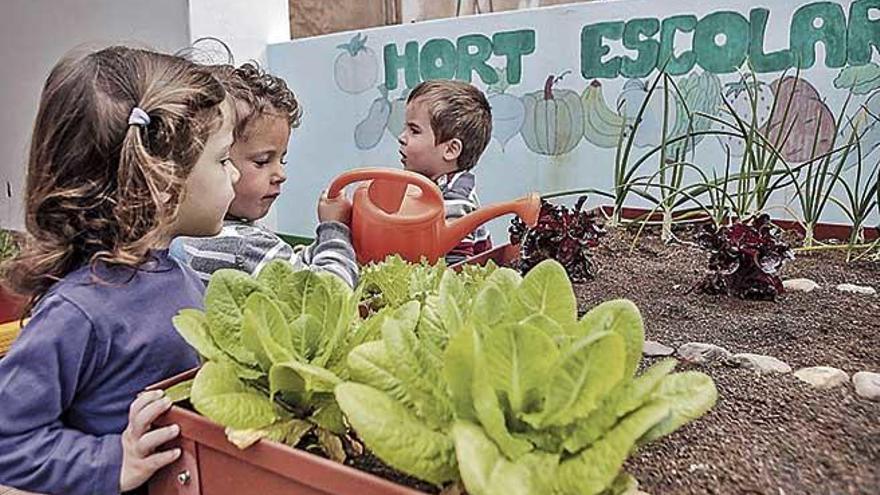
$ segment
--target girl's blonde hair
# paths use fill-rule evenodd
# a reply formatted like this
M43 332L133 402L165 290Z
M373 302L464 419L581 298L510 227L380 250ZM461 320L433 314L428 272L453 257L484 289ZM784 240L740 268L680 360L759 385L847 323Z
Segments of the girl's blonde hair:
M68 55L53 68L44 86L34 127L28 163L26 194L26 239L21 253L5 265L4 273L11 289L31 297L31 306L58 280L82 265L101 262L133 268L132 273L150 257L150 252L175 220L184 191L184 183L203 150L207 138L221 126L221 105L227 93L210 73L181 58L140 49L116 46L83 55ZM144 110L149 118L149 124L128 124L134 106Z

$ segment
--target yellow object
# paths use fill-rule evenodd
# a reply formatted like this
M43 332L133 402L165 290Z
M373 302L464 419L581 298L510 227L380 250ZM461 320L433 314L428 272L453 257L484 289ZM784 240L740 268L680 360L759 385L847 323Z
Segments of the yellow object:
M17 337L21 329L20 320L17 319L7 323L0 324L0 357L4 356L9 350L13 342Z

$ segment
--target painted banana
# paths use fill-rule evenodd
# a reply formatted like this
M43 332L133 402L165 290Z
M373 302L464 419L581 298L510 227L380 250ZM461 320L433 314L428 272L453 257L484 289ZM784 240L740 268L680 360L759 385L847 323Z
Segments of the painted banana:
M616 148L619 142L621 133L624 132L625 118L612 110L607 104L604 98L601 83L595 79L584 91L582 95L582 103L584 111L584 138L594 145L603 148Z

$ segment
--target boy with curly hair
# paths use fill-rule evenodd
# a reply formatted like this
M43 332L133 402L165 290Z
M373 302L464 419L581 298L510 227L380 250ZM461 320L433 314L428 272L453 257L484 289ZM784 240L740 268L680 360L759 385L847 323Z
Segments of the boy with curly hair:
M349 225L352 204L342 196L336 199L320 198L317 209L319 222L314 243L297 252L278 236L257 221L267 215L287 178L285 167L290 130L299 126L302 110L295 96L283 79L265 72L255 64L247 63L237 68L227 65L213 67L213 73L224 84L235 103L237 117L234 129L234 143L230 152L231 160L241 176L235 187L235 197L227 213L221 233L213 238L183 238L184 258L206 283L214 272L223 268L238 269L255 275L270 261L277 259L289 260L296 268L307 268L333 273L350 286L355 287L359 271L351 241Z

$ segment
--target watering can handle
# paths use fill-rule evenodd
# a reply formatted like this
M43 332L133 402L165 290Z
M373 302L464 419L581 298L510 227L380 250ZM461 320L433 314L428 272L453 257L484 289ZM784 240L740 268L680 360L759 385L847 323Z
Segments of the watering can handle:
M328 189L327 195L328 199L333 199L339 196L346 186L355 182L371 180L382 180L415 185L427 198L441 204L443 199L439 189L436 184L420 174L403 170L375 167L353 169L344 173L335 178Z

